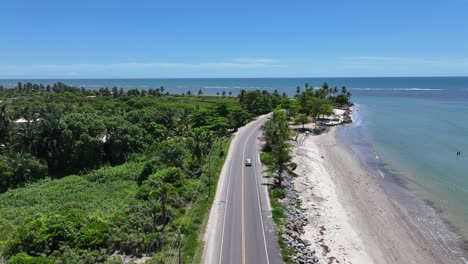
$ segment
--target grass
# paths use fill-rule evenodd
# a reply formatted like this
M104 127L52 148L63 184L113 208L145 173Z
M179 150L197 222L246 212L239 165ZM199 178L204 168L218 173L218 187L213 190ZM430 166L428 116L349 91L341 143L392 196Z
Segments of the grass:
M283 259L286 263L291 263L292 250L288 246L282 237L284 231L284 227L286 215L285 216L286 206L280 201L285 198L286 193L283 189L277 188L270 188L269 191L271 207L272 207L272 217L277 228L277 232L278 242L280 247L281 255Z
M202 263L202 256L204 248L204 244L202 239L203 233L208 221L210 210L214 200L216 193L218 180L228 152L231 140L222 143L221 146L215 149L212 157L211 174L212 175L211 182L211 193L208 192L208 188L204 188L197 203L193 207L193 219L192 223L193 227L184 239L182 252L183 256L183 263L192 263L197 264ZM207 182L207 174L202 176ZM224 152L222 156L218 155L220 151Z
M286 196L286 191L278 187L272 187L268 189L272 211L272 217L277 228L277 233L278 241L280 248L280 252L283 260L287 263L291 263L291 258L293 253L286 243L282 237L284 233L284 227L286 215L286 209L285 205L281 202ZM269 168L272 164L272 157L270 153L262 152L260 155L260 159L263 164Z
M135 201L138 190L136 179L144 165L139 163L127 163L116 167L106 167L82 176L67 176L61 179L55 180L48 179L0 194L0 226L0 252L6 244L10 236L20 227L31 219L41 215L59 213L68 209L74 209L83 215L108 220ZM183 263L201 263L201 258L203 251L203 242L200 238L203 230L206 225L209 214L216 192L217 184L227 153L231 140L217 143L211 158L211 190L210 194L207 187L208 179L208 166L206 165L201 179L202 187L193 204L187 206L185 216L179 218L167 228L173 229L171 240L176 241L177 228L181 228L184 232L181 251L183 258ZM169 255L175 260L177 259L177 246L170 245L157 252L154 258L155 263L160 263L158 260ZM223 155L219 155L222 151Z
M110 218L116 213L122 211L123 207L127 206L130 201L134 200L138 187L135 181L123 180L112 181L103 183L89 181L85 177L77 176L68 176L58 180L52 180L48 179L31 184L23 188L11 190L0 195L0 238L0 252L3 251L5 245L9 237L20 227L29 220L43 214L52 214L62 212L69 209L73 209L77 211L81 214L106 220Z

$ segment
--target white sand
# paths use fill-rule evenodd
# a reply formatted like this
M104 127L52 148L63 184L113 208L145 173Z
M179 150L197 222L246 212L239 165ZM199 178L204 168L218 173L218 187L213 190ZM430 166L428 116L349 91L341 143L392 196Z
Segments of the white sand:
M321 263L353 263L357 264L376 263L399 263L403 264L416 263L454 263L443 256L422 235L405 217L392 201L384 194L373 175L367 173L353 154L344 147L340 145L335 137L335 127L329 133L318 136L301 136L294 151L294 161L298 166L295 172L299 175L294 179L295 188L299 191L305 213L309 220L309 224L305 228L303 239L309 240L317 253L322 259Z

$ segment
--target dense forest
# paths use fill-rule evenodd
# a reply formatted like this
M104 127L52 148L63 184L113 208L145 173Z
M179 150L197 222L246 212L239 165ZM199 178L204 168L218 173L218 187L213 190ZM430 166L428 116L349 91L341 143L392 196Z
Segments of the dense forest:
M176 261L180 255L184 262L192 262L200 252L198 236L214 196L218 176L233 132L257 116L278 109L284 109L286 118L300 120L301 115L315 118L319 115L328 113L332 105L348 104L349 94L344 87L339 93L325 85L316 91L307 85L302 93L299 86L295 98L265 91L242 91L236 96L204 96L200 90L196 96L190 92L180 95L173 95L161 88L145 90L134 89L126 91L118 88L93 90L80 89L61 83L50 85L20 83L13 89L0 88L0 261L3 257L9 263L122 263L122 257L149 257L149 263L167 263Z

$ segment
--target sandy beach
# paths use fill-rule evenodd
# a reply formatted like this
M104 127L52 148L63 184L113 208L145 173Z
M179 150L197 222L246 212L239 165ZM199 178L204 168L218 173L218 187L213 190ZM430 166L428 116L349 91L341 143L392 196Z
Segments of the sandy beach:
M377 176L369 174L361 165L358 159L344 146L338 141L335 135L336 128L332 128L328 133L316 136L300 134L293 152L293 161L298 165L295 171L297 175L293 181L302 201L302 207L309 222L304 228L305 232L301 237L311 242L313 247L322 259L322 263L354 263L358 264L373 263L399 263L403 264L414 263L463 263L446 255L430 241L425 238L422 234L405 216L394 202L386 195L377 182Z

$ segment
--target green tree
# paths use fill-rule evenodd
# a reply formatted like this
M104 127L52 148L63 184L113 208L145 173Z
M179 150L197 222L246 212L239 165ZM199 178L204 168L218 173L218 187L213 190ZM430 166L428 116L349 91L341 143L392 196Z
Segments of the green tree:
M266 143L263 149L268 152L271 151L274 145L280 142L283 142L289 137L290 133L288 122L284 111L278 110L273 112L272 117L265 122L262 126L263 133Z
M107 132L104 140L104 152L105 160L109 162L112 165L116 165L125 162L130 154L140 152L143 148L143 130L139 127L127 121L121 117L113 117L106 120L105 124Z
M65 152L67 155L67 159L68 169L72 171L80 171L84 169L93 169L98 167L102 164L104 156L104 151L103 146L106 139L106 129L105 118L102 117L96 114L84 113L75 113L64 116L64 123L66 127L63 133L67 138Z
M0 146L0 150L5 147L5 146L7 142L11 124L10 116L7 108L5 104L0 104L0 144L4 146L2 147Z
M275 144L272 150L272 158L273 164L271 169L274 173L275 171L278 186L282 186L283 176L284 173L292 173L296 166L292 161L292 158L290 154L290 145L284 142L280 142L282 143Z
M311 114L315 121L318 119L319 115L329 115L334 112L333 111L333 107L331 103L326 99L317 98L313 98L313 99L309 101L307 106L308 108L308 113Z
M156 159L161 163L168 167L177 167L182 168L184 164L184 159L186 155L186 149L187 147L184 141L183 141L173 139L171 140L164 141L156 145L156 149L154 151L156 155Z
M6 263L9 264L53 264L56 263L49 258L41 256L37 257L30 256L24 253L20 253L16 255L11 257Z
M294 122L297 124L302 124L302 129L305 129L304 125L308 123L309 121L309 119L307 115L305 114L297 114L294 119Z
M39 156L41 142L38 136L39 129L37 121L26 121L28 122L18 124L13 131L11 148L17 152L28 153L34 156Z
M287 119L286 118L286 114L282 111L273 111L272 117L266 121L262 127L264 137L266 142L264 150L271 153L271 159L272 161L269 167L270 172L276 175L277 183L281 187L283 177L283 173L290 173L294 169L294 165L291 161L290 150L290 145L286 143L290 133Z
M193 156L194 157L200 162L204 155L207 154L212 145L213 141L213 134L209 131L207 131L201 128L195 128L191 134L191 139L188 144Z
M48 165L49 171L55 172L60 169L63 169L65 162L64 158L65 144L66 137L65 139L63 132L66 129L62 121L62 113L56 110L50 109L46 113L42 115L40 120L38 122L38 127L39 141L40 149L38 155L40 158L46 160Z

